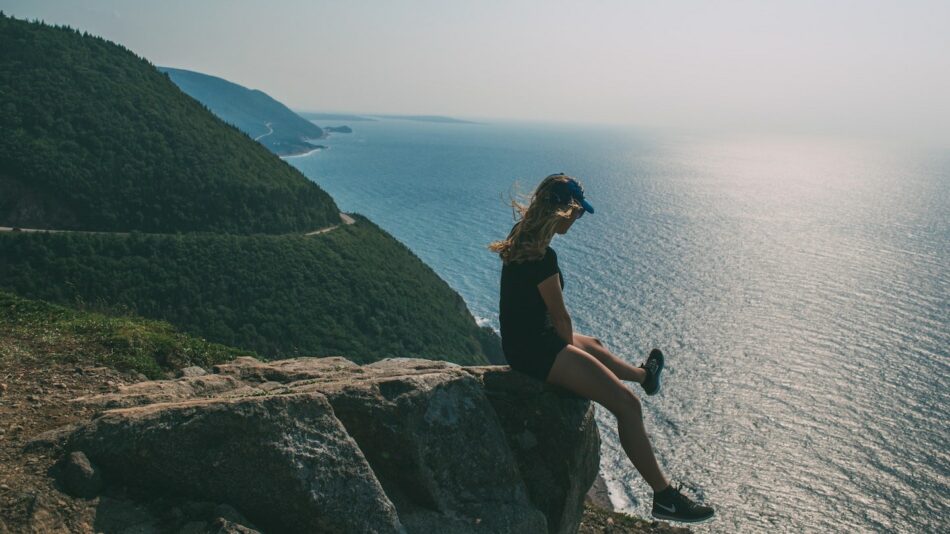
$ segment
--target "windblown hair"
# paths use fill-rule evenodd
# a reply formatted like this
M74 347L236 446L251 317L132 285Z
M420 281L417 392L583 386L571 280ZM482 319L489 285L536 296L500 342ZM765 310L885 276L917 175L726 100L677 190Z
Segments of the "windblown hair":
M546 249L553 237L558 224L572 217L574 210L583 209L573 198L566 204L559 204L551 197L550 188L555 182L566 182L572 177L561 174L555 174L544 178L532 194L529 206L510 198L513 217L520 215L520 219L516 221L506 239L492 242L487 246L490 251L498 253L504 264L538 260L544 256Z

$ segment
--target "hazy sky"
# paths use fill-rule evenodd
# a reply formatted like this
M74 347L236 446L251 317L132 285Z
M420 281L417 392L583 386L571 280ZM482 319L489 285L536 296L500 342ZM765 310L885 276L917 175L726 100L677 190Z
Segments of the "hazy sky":
M440 114L462 117L622 123L680 127L752 129L882 131L950 135L950 1L665 1L358 1L114 0L92 1L0 0L0 9L12 15L76 27L121 43L157 65L179 67L216 75L266 92L297 110Z

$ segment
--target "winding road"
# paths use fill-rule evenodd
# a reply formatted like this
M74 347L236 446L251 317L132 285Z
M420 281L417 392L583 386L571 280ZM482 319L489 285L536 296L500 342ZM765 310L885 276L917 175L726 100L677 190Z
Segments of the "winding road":
M330 231L341 225L340 224L329 226L324 228L309 232L305 234L307 236L316 235ZM340 216L343 223L349 225L354 223L355 221L352 217L340 211Z
M254 138L255 142L265 137L274 133L274 131L272 127L271 126L272 122L268 122L264 125L270 130L266 133L261 135Z
M66 233L108 234L125 235L130 235L130 232L85 231L79 230L47 229L20 228L18 227L4 227L0 226L0 232L27 232ZM339 213L342 223L329 226L305 233L306 236L318 235L332 230L338 227L342 224L350 225L356 223L355 219L344 213Z

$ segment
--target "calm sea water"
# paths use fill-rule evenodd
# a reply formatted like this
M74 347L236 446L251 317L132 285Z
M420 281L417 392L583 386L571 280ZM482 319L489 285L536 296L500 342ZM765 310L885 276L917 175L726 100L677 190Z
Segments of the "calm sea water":
M328 191L344 211L363 213L407 245L463 296L480 320L497 328L500 261L485 248L490 241L505 237L513 222L508 194L529 193L545 175L561 171L580 178L595 209L554 241L565 280L565 298L577 331L598 337L618 355L638 365L653 346L664 349L668 363L663 393L643 400L658 459L674 480L684 482L718 510L718 520L697 531L947 531L950 509L950 152L825 139L671 136L613 127L519 123L439 124L386 120L350 123L355 133L330 137L327 150L287 160ZM620 449L612 414L598 406L598 421L603 439L602 468L616 507L647 517L652 494Z

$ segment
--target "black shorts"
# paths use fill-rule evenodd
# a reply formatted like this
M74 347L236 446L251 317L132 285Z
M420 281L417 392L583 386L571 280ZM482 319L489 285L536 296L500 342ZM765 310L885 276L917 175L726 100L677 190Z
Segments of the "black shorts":
M553 365L557 355L568 343L553 330L545 330L536 336L514 340L503 338L502 343L505 358L512 369L519 371L543 382L545 381Z

